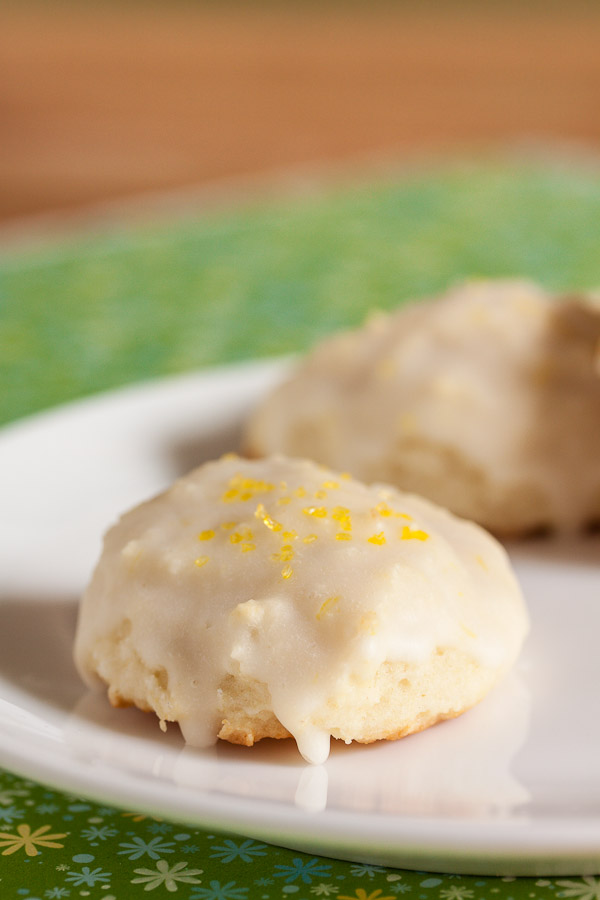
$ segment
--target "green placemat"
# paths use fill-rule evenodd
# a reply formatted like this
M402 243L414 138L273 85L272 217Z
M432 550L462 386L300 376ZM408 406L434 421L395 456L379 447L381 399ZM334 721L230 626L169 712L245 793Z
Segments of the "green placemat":
M443 290L449 283L466 277L528 275L551 288L600 286L600 175L561 169L499 166L457 167L432 174L416 174L394 182L379 181L290 201L151 227L122 227L64 242L43 251L0 253L0 423L72 398L139 379L252 357L303 349L330 330L361 322L369 308L391 308L404 300Z
M301 350L331 330L360 322L371 307L390 308L409 298L436 292L458 279L475 276L532 276L551 289L600 286L600 176L593 171L524 164L461 166L327 191L298 200L286 200L151 226L122 226L68 239L43 248L0 252L0 421L6 422L51 405L136 380L247 358ZM588 900L600 900L600 878L506 879L431 875L316 858L222 833L211 833L76 799L0 770L0 898L102 898L112 900L175 893L190 900L274 900L325 897L349 900L390 900L408 892L416 900L533 900L550 896Z
M0 896L5 900L59 900L63 898L91 897L95 900L126 900L148 896L165 897L172 892L187 900L312 900L319 897L335 900L394 900L408 894L407 900L553 900L558 897L579 900L599 900L600 880L589 876L557 879L465 876L412 872L312 856L222 832L208 832L59 793L0 770Z

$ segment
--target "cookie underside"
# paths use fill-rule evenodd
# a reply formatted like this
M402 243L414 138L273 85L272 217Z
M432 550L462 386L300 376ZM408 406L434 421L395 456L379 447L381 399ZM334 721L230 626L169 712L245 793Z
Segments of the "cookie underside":
M425 663L387 662L380 666L371 680L363 682L351 677L311 716L310 725L346 742L370 743L380 740L395 740L423 730L440 721L457 717L480 701L500 678L504 672L484 667L459 650L439 648ZM135 706L144 711L154 711L161 722L178 721L179 712L169 693L169 685L165 670L148 668L125 639L97 649L97 670L99 677L108 687L109 700L114 707ZM265 738L284 739L292 736L273 712L268 687L255 679L236 675L227 675L218 689L219 738L234 744L249 746Z

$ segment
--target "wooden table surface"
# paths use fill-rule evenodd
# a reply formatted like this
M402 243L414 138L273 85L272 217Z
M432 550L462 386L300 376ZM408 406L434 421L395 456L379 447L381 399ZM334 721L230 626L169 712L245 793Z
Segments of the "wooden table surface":
M597 148L600 142L600 4L566 4L520 8L519 4L411 6L402 5L302 7L193 6L186 3L67 8L23 2L3 8L0 31L0 220L48 210L74 209L102 199L125 197L142 191L213 182L221 178L324 160L342 160L379 153L388 155L486 146L491 143L526 139L576 141Z

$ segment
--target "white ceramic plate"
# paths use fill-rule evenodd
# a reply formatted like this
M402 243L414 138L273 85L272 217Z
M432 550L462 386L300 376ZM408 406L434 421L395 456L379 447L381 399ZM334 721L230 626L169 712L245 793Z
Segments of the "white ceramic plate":
M281 376L286 363L265 362L169 379L97 397L18 423L0 434L0 764L72 792L205 826L222 828L315 853L412 868L492 874L582 874L600 871L600 718L598 714L600 599L600 538L523 544L511 551L532 612L533 629L516 672L478 707L462 717L400 742L359 747L335 746L325 766L306 767L292 742L264 742L251 750L222 745L205 752L186 748L175 726L163 736L154 717L131 710L112 710L103 698L86 693L70 661L77 600L99 552L102 533L120 511L154 493L195 464L236 447L241 423L250 406Z

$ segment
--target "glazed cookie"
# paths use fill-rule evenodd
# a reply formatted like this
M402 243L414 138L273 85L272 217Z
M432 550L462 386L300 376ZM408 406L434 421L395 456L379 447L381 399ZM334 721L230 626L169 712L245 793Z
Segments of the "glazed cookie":
M88 684L107 688L111 703L155 711L161 722L178 721L188 743L201 746L222 739L247 745L266 737L294 737L303 756L315 764L328 758L330 736L349 742L398 738L459 714L480 700L514 662L527 629L527 613L503 548L478 526L458 519L424 500L381 485L370 487L306 461L273 458L253 462L230 456L203 466L176 482L169 491L127 513L107 534L102 555L82 602L75 645L76 665Z
M436 300L407 306L392 314L373 317L362 330L337 335L319 345L254 413L247 429L246 448L253 457L276 452L312 458L333 467L345 469L366 482L383 481L420 494L502 535L517 535L543 528L572 530L600 520L600 305L591 299L575 297L552 298L533 284L511 281L469 283Z

